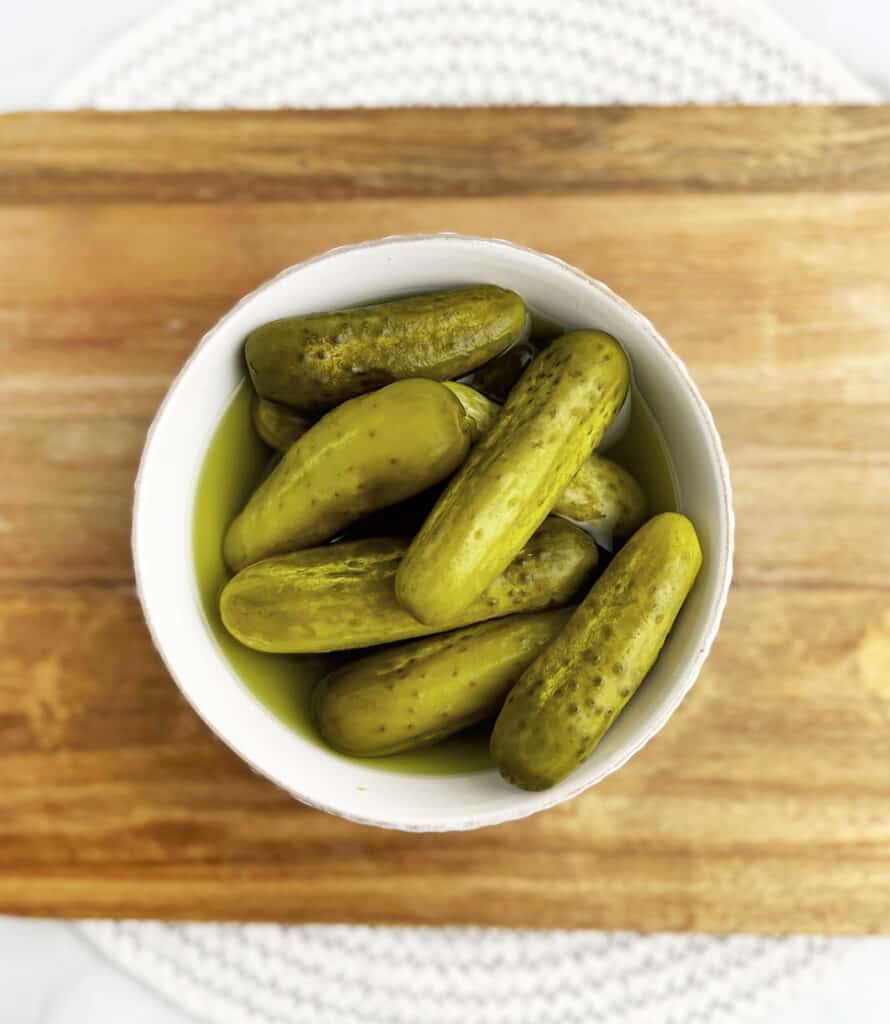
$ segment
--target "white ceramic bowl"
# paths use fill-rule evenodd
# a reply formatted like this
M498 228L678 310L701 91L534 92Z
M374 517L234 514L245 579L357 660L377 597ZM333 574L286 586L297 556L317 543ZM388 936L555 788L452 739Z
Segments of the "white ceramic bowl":
M728 469L712 416L684 367L649 322L605 286L555 258L501 241L444 234L389 238L334 250L288 269L243 299L204 337L170 389L149 432L136 484L133 541L137 586L153 641L183 694L212 730L251 766L303 802L362 823L407 830L432 831L471 829L523 817L575 796L620 767L662 727L694 683L717 632L730 584L733 546L733 517ZM242 342L253 327L283 316L355 305L389 295L488 282L517 290L535 312L571 327L598 327L616 336L630 356L637 385L659 424L673 464L681 511L694 520L704 552L703 569L653 671L586 763L563 782L545 792L527 793L505 784L494 770L453 775L397 774L343 758L286 727L247 690L219 649L201 610L193 564L191 524L197 479L210 437L243 375Z

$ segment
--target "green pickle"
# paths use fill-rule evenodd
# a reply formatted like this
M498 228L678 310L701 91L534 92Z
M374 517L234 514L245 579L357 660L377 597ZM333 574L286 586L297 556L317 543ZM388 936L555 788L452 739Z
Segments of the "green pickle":
M552 511L586 524L621 541L633 534L646 519L647 505L645 494L636 479L625 469L610 459L594 454L585 461L559 497Z
M251 410L253 424L260 438L273 449L283 453L301 436L306 433L311 425L311 421L287 406L254 395L252 399Z
M500 405L490 399L474 388L464 384L449 381L444 384L460 401L467 416L472 443L476 442L489 432L499 416L501 409Z
M631 535L646 520L647 504L645 493L633 475L613 460L594 454L585 461L559 497L552 511L592 527L601 535L620 541ZM461 402L471 422L472 439L474 443L491 430L501 410L501 405L489 399L474 388L460 383L448 382L444 385L452 390Z
M476 444L417 535L397 574L396 589L400 603L417 618L433 626L453 620L511 561L549 513L563 490L598 444L626 395L630 377L627 359L617 341L600 331L575 331L556 340L535 359L513 390L490 432Z
M687 518L676 513L662 513L640 528L617 554L557 638L523 674L510 693L498 717L491 738L491 753L504 779L528 791L546 789L565 778L590 755L652 667L701 567L702 555L695 529Z
M493 716L522 672L556 636L571 616L571 608L556 611L509 616L398 646L361 659L332 672L319 684L314 695L314 716L323 737L333 748L351 755L377 757L429 745L472 724Z
M377 538L344 542L273 557L246 567L228 582L220 597L221 618L228 632L251 649L275 653L317 653L358 648L423 636L515 613L538 611L566 605L588 583L599 559L596 545L583 531L564 520L554 518L546 521L501 576L454 618L433 628L417 620L397 602L393 580L410 541L396 538Z
M320 412L355 396L403 378L420 377L441 381L467 374L516 342L528 329L529 317L523 301L516 293L490 284L416 296L348 310L291 317L267 323L248 334L245 345L246 363L256 391L261 397L294 406L304 412Z
M271 555L310 547L336 536L348 524L376 510L411 497L450 475L463 461L470 446L470 424L459 400L440 383L422 379L400 381L368 395L360 396L331 411L294 442L230 526L223 545L226 562L234 571Z

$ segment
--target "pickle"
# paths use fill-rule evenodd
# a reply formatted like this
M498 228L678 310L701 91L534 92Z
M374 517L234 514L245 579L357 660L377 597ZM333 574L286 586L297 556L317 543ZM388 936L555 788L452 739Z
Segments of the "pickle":
M400 606L393 591L396 570L410 542L395 538L378 538L343 542L267 559L243 569L224 587L220 600L222 621L232 635L247 646L262 651L282 653L314 653L358 648L431 634L503 616L564 606L589 581L598 559L596 545L583 531L566 521L554 518L546 521L506 571L454 619L434 628L419 622Z
M594 454L587 459L560 495L552 511L584 523L620 541L631 535L645 521L647 508L645 494L636 479L625 469L610 459Z
M531 614L513 615L411 642L366 657L336 670L321 681L314 695L315 718L322 736L333 748L348 754L373 757L428 745L496 713L510 689L528 665L554 639L571 615L571 609Z
M651 668L700 569L702 554L694 528L687 518L674 512L657 515L637 531L614 558L553 644L526 670L510 694L497 719L491 738L492 755L504 779L528 790L546 789L563 779L588 758Z
M523 300L514 292L490 284L427 294L339 312L326 312L277 320L255 329L246 339L244 356L257 394L308 412L321 411L401 378L422 377L440 381L466 374L513 344L527 330L528 316Z
M468 420L468 426L471 436L471 441L475 443L487 434L500 414L500 406L475 389L467 385L449 381L444 384L460 401Z
M266 444L280 452L285 452L297 438L305 434L311 425L308 419L287 406L253 395L251 407L252 419L257 433Z
M476 444L423 525L398 571L396 587L399 600L415 617L432 625L450 621L480 593L512 560L553 507L564 488L596 447L624 398L629 382L629 364L617 341L600 331L579 331L562 336L536 358L512 392L490 432Z
M589 525L610 539L622 540L631 535L646 518L647 502L644 492L634 477L620 465L605 457L594 454L585 461L559 497L552 511ZM474 388L460 383L448 382L444 385L455 393L472 423L471 430L473 443L489 432L501 411L501 405L489 399Z
M230 526L224 541L225 562L234 570L271 555L313 546L338 534L349 523L373 511L414 495L451 474L466 457L470 442L469 424L460 401L440 383L418 379L397 382L376 392L352 400L331 411L308 430L288 450Z

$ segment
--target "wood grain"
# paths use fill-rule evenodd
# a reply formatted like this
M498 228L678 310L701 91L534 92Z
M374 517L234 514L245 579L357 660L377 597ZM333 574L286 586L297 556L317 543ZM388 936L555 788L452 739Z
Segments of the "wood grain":
M509 196L631 191L888 191L890 187L890 118L885 110L866 107L674 108L667 116L662 108L530 108L472 110L381 110L305 112L159 112L147 114L19 114L6 118L0 158L0 201L155 201L241 202L368 197Z
M517 925L857 933L890 931L890 312L890 134L886 109L869 110L497 111L436 115L416 113L17 116L0 120L0 703L0 912L283 920L459 922ZM664 732L619 773L572 803L526 821L463 835L411 836L361 828L306 809L254 775L215 739L183 702L152 649L133 593L127 537L133 476L145 429L169 381L203 332L242 294L285 265L330 246L389 233L448 229L504 237L555 253L606 281L651 317L686 361L713 408L732 466L738 520L736 580L720 638L701 680ZM433 128L460 148L434 169ZM516 135L507 159L500 144Z

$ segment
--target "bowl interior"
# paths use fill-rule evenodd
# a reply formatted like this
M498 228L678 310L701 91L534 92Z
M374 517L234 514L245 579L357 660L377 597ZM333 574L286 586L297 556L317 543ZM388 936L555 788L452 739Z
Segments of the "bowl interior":
M725 464L711 417L683 368L647 322L610 291L557 260L501 242L442 235L390 240L339 250L285 271L239 303L204 339L169 392L151 430L137 483L134 552L140 595L155 643L186 697L214 731L256 769L304 801L357 820L392 827L429 830L475 827L522 816L571 796L614 770L659 729L693 682L719 623L731 569L731 512ZM222 635L206 611L215 596L197 584L194 560L218 558L219 526L208 521L203 549L200 528L192 550L192 524L197 483L209 442L243 379L242 344L247 332L269 320L288 315L359 304L381 297L480 282L515 288L538 315L569 327L598 327L618 337L631 359L636 384L660 429L672 463L678 508L694 521L705 553L702 572L654 669L586 764L561 784L544 793L526 794L504 783L476 757L469 771L444 774L412 770L411 758L404 758L399 771L341 757L321 746L292 716L301 714L289 683L289 673L311 675L318 667L282 659L264 705L246 688L238 674L239 646ZM244 483L243 467L217 473L208 489L237 502Z

